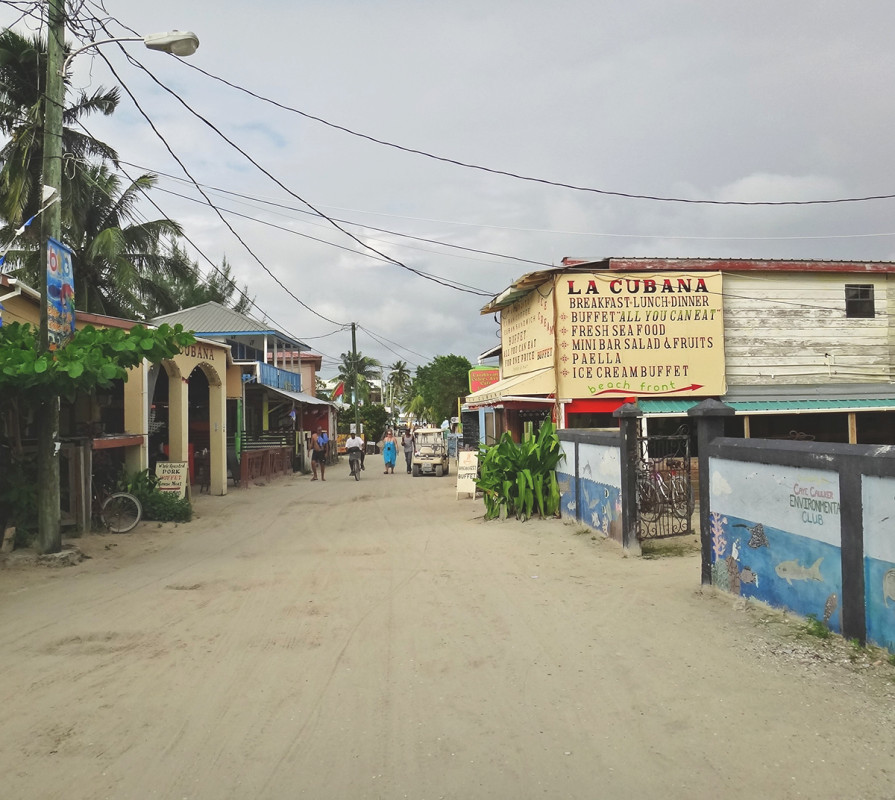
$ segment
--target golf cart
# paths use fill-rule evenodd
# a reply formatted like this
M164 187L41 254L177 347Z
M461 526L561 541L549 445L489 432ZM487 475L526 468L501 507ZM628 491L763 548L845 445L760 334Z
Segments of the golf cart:
M449 474L449 460L446 436L446 431L439 428L419 428L414 433L414 448L412 460L412 477L428 474L433 474L439 477Z

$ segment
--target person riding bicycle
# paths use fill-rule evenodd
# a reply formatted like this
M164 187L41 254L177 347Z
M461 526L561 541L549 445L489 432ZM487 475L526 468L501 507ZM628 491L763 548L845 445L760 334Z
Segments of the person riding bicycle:
M356 476L356 472L359 472L361 468L361 462L364 445L364 441L355 433L348 438L345 443L346 451L349 457L350 473L352 476Z

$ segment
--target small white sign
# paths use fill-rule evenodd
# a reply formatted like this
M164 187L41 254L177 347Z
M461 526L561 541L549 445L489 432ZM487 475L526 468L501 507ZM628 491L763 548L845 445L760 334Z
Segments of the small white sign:
M189 490L189 467L188 462L173 462L159 461L156 465L156 475L159 480L158 491L169 493L176 493L181 498L186 497Z
M475 481L478 473L478 455L476 451L459 451L458 456L457 483L457 494L458 498L462 494L468 494L475 499L476 489Z

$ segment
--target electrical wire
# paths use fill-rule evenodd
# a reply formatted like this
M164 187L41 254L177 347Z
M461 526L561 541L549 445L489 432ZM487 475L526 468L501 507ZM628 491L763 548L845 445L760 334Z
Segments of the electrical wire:
M307 119L358 138L403 152L464 168L533 183L587 193L638 200L671 203L724 206L801 206L839 204L895 199L895 194L886 194L814 200L750 201L696 199L625 192L577 185L484 166L434 154L423 150L402 145L351 129L276 101L208 72L195 64L184 62L190 68L209 78L256 99Z
M208 127L256 168L290 195L310 209L360 246L384 258L391 263L423 278L459 291L484 296L490 296L485 292L457 287L414 268L376 249L348 231L309 202L290 189L234 142L212 123L194 109L176 93L159 80L153 73L122 48L120 48L128 61L141 70L157 85L173 97L188 111Z
M866 233L783 236L695 236L686 234L650 233L612 233L596 231L580 231L496 225L400 215L383 212L323 205L324 208L403 220L490 230L586 237L634 239L669 239L679 241L806 241L895 237L895 231ZM508 254L463 247L438 240L423 238L350 220L333 217L336 221L406 238L520 262L544 266L554 266L545 262L526 259ZM207 184L201 184L210 191L305 215L314 216L310 212L267 198L238 192ZM130 163L136 168L151 171L159 176L177 182L190 184L180 177L147 167Z
M336 325L343 324L329 318L314 309L299 298L270 270L216 208L201 188L197 187L198 191L205 196L210 206L243 247L262 268L284 291L304 308L327 322ZM182 161L176 154L129 89L124 83L107 58L100 52L100 57L104 60L110 70L153 131L187 176L194 181L193 177ZM119 44L119 48L127 55L126 51Z
M303 238L347 251L354 254L358 254L356 250L305 234L299 232L291 228L284 227L260 218L247 215L237 211L218 206L218 209L223 212L267 226ZM463 287L475 290L485 296L491 296L495 293L486 290L471 286L462 282L440 276L433 276L439 278L455 287ZM205 205L202 201L196 198L166 189L157 188L158 191L193 202ZM517 259L529 264L541 266L553 266L548 263L524 259ZM364 253L359 254L383 263L392 263L391 261ZM480 253L486 253L486 251L475 250L454 245L444 245L447 246ZM397 245L409 248L437 254L436 251L428 250L424 248L415 248L409 245ZM408 235L397 233L395 235L413 239L419 239L419 237L408 236ZM359 224L348 221L342 221L346 224L361 227L366 227ZM443 244L434 240L421 239L421 241L428 241L438 244ZM371 227L370 230L383 231L380 229ZM297 213L309 213L300 210L296 209ZM432 276L433 273L424 272L423 274ZM482 261L482 259L473 259L471 260ZM368 237L375 240L377 237ZM463 256L457 256L463 258Z

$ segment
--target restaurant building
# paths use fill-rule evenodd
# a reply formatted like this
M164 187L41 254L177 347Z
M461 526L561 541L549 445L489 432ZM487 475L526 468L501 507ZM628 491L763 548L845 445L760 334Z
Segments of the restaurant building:
M637 403L650 433L663 434L686 424L688 408L711 397L735 408L728 435L769 438L804 438L835 442L895 444L895 325L895 262L642 258L610 258L593 261L566 258L560 267L523 275L482 309L481 314L499 314L501 341L499 351L500 381L466 397L465 413L478 412L480 429L522 437L526 427L549 417L561 428L616 428L613 412L625 403Z

